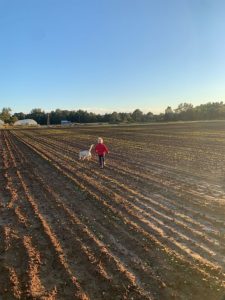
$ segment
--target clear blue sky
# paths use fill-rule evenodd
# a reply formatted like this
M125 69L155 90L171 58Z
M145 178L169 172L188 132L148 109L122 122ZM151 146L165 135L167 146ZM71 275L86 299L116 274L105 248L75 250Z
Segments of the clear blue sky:
M195 105L212 101L225 101L225 1L211 0L24 0L0 0L0 109L8 105L15 112L23 111L28 112L33 108L42 108L47 111L58 108L67 109L77 109L81 108L96 111L129 111L135 108L156 112L162 111L169 105L175 109L180 102L190 102Z

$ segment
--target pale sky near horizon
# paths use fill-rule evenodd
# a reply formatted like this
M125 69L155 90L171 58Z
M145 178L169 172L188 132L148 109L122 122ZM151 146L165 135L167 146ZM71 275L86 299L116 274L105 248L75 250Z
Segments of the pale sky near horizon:
M217 0L79 0L0 0L0 107L11 107L14 112L28 112L33 108L41 108L48 111L58 108L63 109L86 109L90 111L103 113L109 111L131 111L136 108L157 113L164 110L168 105L175 109L181 101L196 105L212 101L225 101L225 1Z

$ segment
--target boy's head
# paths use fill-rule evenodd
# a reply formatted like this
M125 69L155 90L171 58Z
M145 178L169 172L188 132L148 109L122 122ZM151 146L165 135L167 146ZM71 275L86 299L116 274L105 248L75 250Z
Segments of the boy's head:
M103 140L100 136L98 139L98 143L101 143L102 145L103 141Z

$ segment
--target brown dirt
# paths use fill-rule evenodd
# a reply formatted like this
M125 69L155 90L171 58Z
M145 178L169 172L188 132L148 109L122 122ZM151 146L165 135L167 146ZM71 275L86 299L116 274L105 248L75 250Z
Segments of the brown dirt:
M4 130L0 132L0 299L149 299L168 300L172 299L189 300L222 300L225 295L225 197L224 164L220 162L225 160L225 134L222 129L224 123L196 123L192 124L117 127L87 127L72 129ZM111 150L104 170L99 169L96 158L89 162L78 161L78 152L93 143L98 135L103 135Z

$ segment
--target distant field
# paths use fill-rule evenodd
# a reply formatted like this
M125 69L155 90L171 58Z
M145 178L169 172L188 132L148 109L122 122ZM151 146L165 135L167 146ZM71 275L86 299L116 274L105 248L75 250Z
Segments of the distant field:
M15 130L0 130L0 299L105 299L208 300L225 300L225 122L195 123L162 124L142 126L125 126L29 129ZM88 149L91 144L96 143L97 136L102 136L110 149L105 170L99 169L96 156L90 161L78 161L79 150Z

